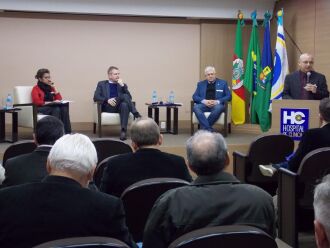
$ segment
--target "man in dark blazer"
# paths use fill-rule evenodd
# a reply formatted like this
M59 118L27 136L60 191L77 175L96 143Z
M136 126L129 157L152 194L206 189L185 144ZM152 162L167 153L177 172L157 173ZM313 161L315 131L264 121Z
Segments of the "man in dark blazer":
M300 70L287 75L284 82L283 99L296 99L315 100L319 100L329 96L329 93L325 76L324 75L314 71L313 68L314 61L312 55L305 53L300 56L298 64Z
M301 140L296 151L289 160L278 164L268 165L259 165L262 174L266 176L273 176L277 169L280 167L286 168L294 172L298 171L300 164L304 157L310 152L316 149L326 147L330 147L330 98L325 98L320 101L319 110L319 114L320 122L322 123L320 128L316 128L310 129L304 132L302 136Z
M87 189L88 183L92 178L97 162L97 154L94 145L87 136L80 134L68 134L57 140L50 151L47 163L48 176L41 182L21 185L0 189L0 247L32 247L38 244L57 239L87 236L104 236L118 239L135 248L136 244L132 240L125 223L125 216L121 199Z
M154 120L149 118L145 119L140 119L134 122L131 127L131 133L132 145L135 152L126 154L118 155L109 160L103 174L100 189L103 192L120 197L125 189L136 182L146 179L160 177L166 177L179 178L184 180L191 181L191 177L184 160L182 157L160 151L159 147L162 143L163 136L160 133L159 127Z
M31 153L20 155L10 159L6 161L5 174L5 179L0 187L4 187L21 184L32 182L39 182L48 174L46 168L46 163L49 152L52 146L60 137L64 135L64 127L62 122L57 118L53 116L46 116L37 122L36 129L34 135L34 140L37 146L37 148Z
M205 68L205 74L206 80L198 82L196 90L193 95L193 100L195 104L193 110L199 122L202 129L210 131L213 131L212 125L217 121L221 114L225 109L225 103L231 100L231 93L228 87L227 82L221 79L216 78L216 72L214 67L210 66ZM211 112L207 119L203 112Z
M116 113L120 113L121 130L120 139L125 141L126 136L129 114L131 111L135 118L142 117L139 113L132 102L132 98L130 93L126 84L124 84L120 78L120 73L118 68L114 66L110 66L108 70L108 74L109 80L106 80L98 82L97 87L94 93L94 102L102 102L102 112Z

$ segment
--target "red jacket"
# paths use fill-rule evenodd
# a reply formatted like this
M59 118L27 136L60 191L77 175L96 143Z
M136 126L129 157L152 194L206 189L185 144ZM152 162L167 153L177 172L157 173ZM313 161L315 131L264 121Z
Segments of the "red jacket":
M44 100L44 95L45 95L43 91L37 86L39 85L35 85L32 90L31 94L32 98L32 103L38 106L40 106L44 105L45 101ZM54 100L62 100L62 97L60 93L58 93L54 95ZM52 86L52 91L55 91L53 87Z

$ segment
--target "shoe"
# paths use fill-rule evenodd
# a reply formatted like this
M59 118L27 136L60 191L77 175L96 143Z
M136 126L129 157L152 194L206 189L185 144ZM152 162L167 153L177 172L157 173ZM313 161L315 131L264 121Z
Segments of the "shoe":
M273 165L259 165L259 169L262 175L266 176L267 177L272 177L277 170L273 167L271 166Z
M135 112L134 114L133 112L134 119L137 119L142 117L139 112Z
M123 141L127 139L126 134L126 132L125 131L121 131L120 137L120 141L121 140Z

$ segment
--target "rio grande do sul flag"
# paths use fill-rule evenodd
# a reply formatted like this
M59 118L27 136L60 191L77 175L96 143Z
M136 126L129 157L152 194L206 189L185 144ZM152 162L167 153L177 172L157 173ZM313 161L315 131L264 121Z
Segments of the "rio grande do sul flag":
M244 25L243 14L240 10L238 13L238 17L236 29L236 33L235 48L233 58L232 84L232 90L233 88L232 97L232 120L235 125L240 124L245 124L245 90L243 86L244 78L244 67L243 58L242 35L242 26Z

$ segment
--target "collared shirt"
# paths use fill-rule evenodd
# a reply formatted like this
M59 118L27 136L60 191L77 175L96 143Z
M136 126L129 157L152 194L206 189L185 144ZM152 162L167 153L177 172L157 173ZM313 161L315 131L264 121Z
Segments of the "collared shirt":
M310 95L308 91L303 88L306 86L307 82L307 74L301 71L299 71L300 80L301 94L301 99L306 100L310 99Z
M215 92L216 92L215 89L215 81L213 82L208 82L207 86L205 99L210 100L215 100L215 95L216 97Z

